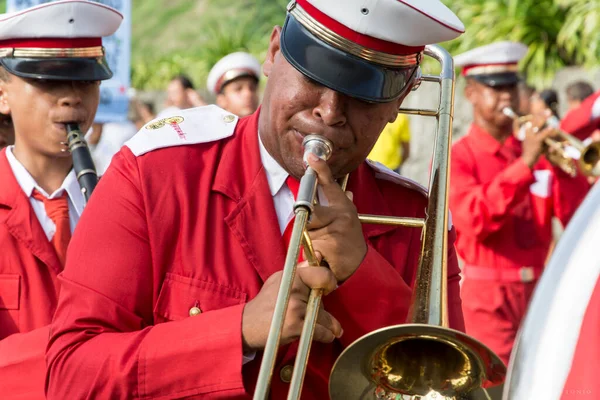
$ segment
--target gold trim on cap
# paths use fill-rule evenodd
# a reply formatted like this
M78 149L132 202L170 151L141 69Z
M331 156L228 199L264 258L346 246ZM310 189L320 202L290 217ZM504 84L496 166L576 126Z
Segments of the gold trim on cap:
M243 77L253 77L259 79L255 72L250 69L246 68L236 68L229 70L222 75L219 79L216 85L216 91L219 92L225 84L230 82L238 78Z
M506 65L492 65L475 67L469 68L465 75L467 76L487 74L493 74L509 72L518 72L519 68L517 64L510 64Z
M29 58L86 58L103 57L105 53L103 46L95 46L97 47L75 48L0 48L0 57Z
M368 61L390 67L400 68L417 66L420 62L422 57L422 52L408 55L397 55L376 51L357 44L332 31L314 19L300 6L296 3L288 5L288 10L291 15L295 17L297 21L311 33L326 43L346 52Z

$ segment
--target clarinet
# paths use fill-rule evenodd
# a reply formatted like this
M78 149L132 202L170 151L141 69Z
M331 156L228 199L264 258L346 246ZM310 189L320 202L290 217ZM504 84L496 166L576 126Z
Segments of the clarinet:
M66 123L67 139L67 145L69 150L72 155L74 170L83 195L87 203L98 181L98 177L96 171L87 143L77 123Z

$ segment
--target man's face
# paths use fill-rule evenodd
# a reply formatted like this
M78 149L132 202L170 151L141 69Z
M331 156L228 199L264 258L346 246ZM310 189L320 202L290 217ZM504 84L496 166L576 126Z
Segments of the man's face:
M188 108L188 105L186 91L181 82L177 80L172 80L169 84L167 88L167 102L170 106L174 106L183 109Z
M258 85L256 79L252 77L247 76L236 79L226 85L217 97L217 105L222 108L240 117L243 117L252 114L258 107L259 102L258 91Z
M498 86L493 87L485 85L473 79L470 79L465 89L465 94L467 98L472 104L474 108L474 113L488 123L495 126L502 127L512 126L513 120L501 111L506 107L511 107L516 113L519 109L519 92L516 84L512 85Z
M25 146L40 154L50 156L67 157L71 154L60 150L65 148L60 142L66 142L67 137L64 123L71 122L78 123L80 128L84 133L89 129L93 121L99 102L99 81L59 81L26 79L11 75L9 80L0 82L0 113L11 115L15 134L16 144Z
M263 99L259 124L261 140L271 155L292 175L298 178L304 174L302 140L306 135L315 134L323 136L333 142L333 153L328 163L335 178L339 178L356 169L366 158L386 124L394 120L404 96L392 102L379 104L361 101L336 92L308 78L288 63L279 50L279 40L280 28L276 27L272 34L267 58L263 67L264 73L269 78Z

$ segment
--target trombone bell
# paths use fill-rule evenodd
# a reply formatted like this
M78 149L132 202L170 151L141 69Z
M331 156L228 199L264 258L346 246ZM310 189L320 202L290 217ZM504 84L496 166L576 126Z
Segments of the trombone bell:
M330 378L330 398L335 399L358 399L362 400L391 399L475 399L485 395L481 388L484 383L494 385L502 383L506 369L502 362L496 357L490 357L491 351L485 346L461 332L426 324L408 324L384 328L365 335L347 348L337 360Z

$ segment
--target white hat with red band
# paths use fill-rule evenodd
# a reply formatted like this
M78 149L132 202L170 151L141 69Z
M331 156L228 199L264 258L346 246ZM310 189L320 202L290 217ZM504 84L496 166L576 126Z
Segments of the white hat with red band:
M520 42L501 41L473 49L454 57L455 67L462 67L462 75L468 77L474 78L490 86L497 86L517 83L519 79L518 74L519 68L518 63L524 58L528 51L528 47Z
M454 39L464 32L464 26L455 14L438 0L347 0L342 3L329 0L295 0L288 7L288 16L281 35L281 51L288 61L302 73L328 87L354 97L373 102L384 102L394 100L404 93L415 74L415 69L420 63L423 50L426 45Z
M254 78L258 81L260 79L261 69L260 63L253 55L243 52L237 52L228 55L219 60L213 67L209 73L207 80L207 87L210 92L216 95L221 92L225 85L239 78L248 76Z
M101 80L110 78L112 73L106 64L101 38L114 34L123 20L123 15L116 10L103 4L84 0L63 0L43 4L16 12L0 15L0 62L5 69L15 75L27 78L69 80Z

